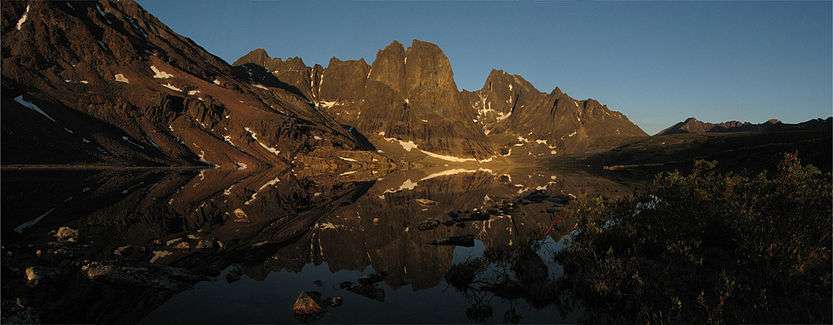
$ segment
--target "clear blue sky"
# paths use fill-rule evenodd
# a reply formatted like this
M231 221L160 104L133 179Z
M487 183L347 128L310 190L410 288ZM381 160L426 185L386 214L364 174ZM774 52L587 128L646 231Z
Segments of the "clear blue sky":
M480 2L394 1L289 1L139 0L145 8L182 35L187 36L230 63L253 48L263 47L274 57L301 56L307 65L327 63L330 57L373 61L376 51L395 39L408 45L415 38L436 42L450 58L458 87L479 90L492 67L522 75L543 92L558 86L575 98L592 97L627 115L650 135L691 115L706 121L741 120L761 122L773 116L789 123L830 116L833 109L831 2L556 2L496 1Z

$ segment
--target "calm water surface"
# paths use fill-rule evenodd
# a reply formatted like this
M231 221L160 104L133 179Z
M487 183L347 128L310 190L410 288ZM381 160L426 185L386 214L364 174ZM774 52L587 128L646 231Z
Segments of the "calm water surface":
M546 171L542 168L500 170L440 167L375 176L372 172L325 176L298 176L286 171L271 171L260 174L224 170L62 171L3 172L3 296L20 298L17 310L35 311L43 322L75 321L146 323L185 323L392 322L449 323L472 322L570 322L578 318L579 308L566 308L555 285L562 271L553 259L574 221L555 219L570 198L587 194L622 195L629 187L617 182L577 171ZM320 297L325 311L315 319L298 319L292 315L291 305L301 291ZM57 240L53 233L64 225L78 231L77 239ZM43 275L37 284L26 283L25 268L35 266ZM342 298L342 305L328 306L332 297Z

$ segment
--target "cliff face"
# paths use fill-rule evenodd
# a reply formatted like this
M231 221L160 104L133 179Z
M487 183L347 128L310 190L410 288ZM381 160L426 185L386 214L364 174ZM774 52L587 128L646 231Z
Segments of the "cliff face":
M520 76L493 69L480 91L458 90L449 61L440 48L429 42L414 40L408 49L396 40L377 52L376 58L369 67L363 60L343 61L333 58L326 68L303 66L302 60L295 58L284 60L270 57L260 48L236 60L235 65L257 64L264 67L281 81L296 87L321 109L331 114L341 123L354 126L378 147L398 143L409 152L414 148L455 161L520 156L539 157L609 148L635 138L646 137L645 133L621 114L592 99L575 100L557 88L549 94L541 92Z
M483 159L492 156L494 152L490 142L470 118L472 114L460 106L460 94L454 81L453 74L449 61L440 48L431 43L415 40L407 50L400 42L393 42L378 52L373 64L369 65L363 60L347 60L331 59L327 68L291 66L283 60L264 57L261 50L255 50L237 60L236 65L257 64L269 70L280 80L296 88L320 109L335 117L340 123L352 126L378 146L405 143L401 148L410 153L415 149L441 155L448 156Z
M316 149L370 149L369 145L351 134L331 118L316 111L297 90L280 83L264 85L252 82L256 71L235 69L190 40L177 34L132 1L109 2L4 1L2 7L3 155L3 163L48 164L172 165L194 165L203 164L242 169L255 167L284 166L297 154L311 154ZM292 62L281 69L292 71Z

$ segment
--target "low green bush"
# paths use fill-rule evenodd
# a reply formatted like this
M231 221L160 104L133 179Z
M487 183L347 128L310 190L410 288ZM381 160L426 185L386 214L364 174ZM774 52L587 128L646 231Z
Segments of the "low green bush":
M763 173L752 177L715 172L715 162L697 161L691 174L685 175L676 172L659 174L651 183L628 198L614 201L597 198L575 202L567 217L577 218L577 226L565 248L555 255L564 268L564 275L560 282L561 297L571 297L565 305L580 306L587 322L666 323L831 323L831 199L831 174L823 174L815 167L801 164L796 155L787 154L775 173Z

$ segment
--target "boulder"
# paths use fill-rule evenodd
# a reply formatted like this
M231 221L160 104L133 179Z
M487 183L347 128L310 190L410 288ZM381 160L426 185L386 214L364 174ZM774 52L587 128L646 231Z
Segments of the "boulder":
M36 266L30 266L25 269L25 277L29 286L35 286L44 281L54 277L58 272L54 269L46 267Z
M55 237L58 241L65 242L76 242L78 239L79 233L77 230L67 227L61 227L55 232Z
M293 313L298 316L309 316L318 314L322 312L321 306L310 296L306 292L301 292L294 302L292 306Z

